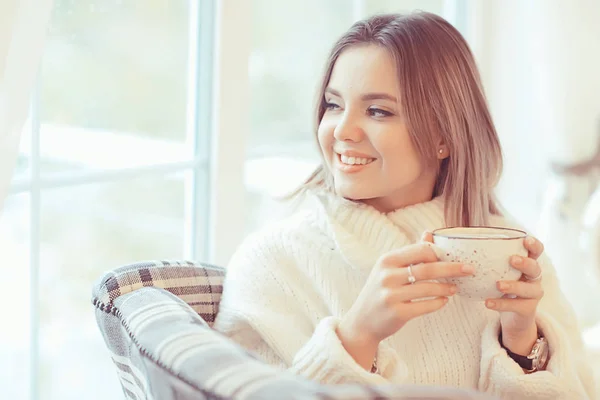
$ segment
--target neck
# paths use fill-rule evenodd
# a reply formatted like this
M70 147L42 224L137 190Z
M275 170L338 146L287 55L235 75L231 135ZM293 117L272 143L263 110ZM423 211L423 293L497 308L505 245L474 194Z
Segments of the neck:
M424 203L431 200L433 197L433 187L422 187L418 188L403 189L400 193L395 193L387 196L361 200L359 201L370 206L382 213L386 214L394 211L400 209L417 204Z

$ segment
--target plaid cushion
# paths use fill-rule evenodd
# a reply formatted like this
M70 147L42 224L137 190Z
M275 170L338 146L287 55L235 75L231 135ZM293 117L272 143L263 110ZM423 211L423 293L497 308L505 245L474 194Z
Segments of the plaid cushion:
M146 262L120 268L104 276L95 287L93 301L96 308L97 321L113 360L126 398L131 399L183 400L192 399L373 399L490 399L485 395L457 389L416 386L386 386L372 387L356 385L325 386L276 369L264 364L228 338L213 330L202 316L206 316L212 322L217 313L224 273L223 268L189 262Z
M99 280L94 289L94 303L99 303L98 307L110 313L114 300L120 296L141 288L151 286L165 289L182 299L207 322L212 326L216 317L221 296L225 272L224 268L204 263L197 263L190 261L146 261L122 267L107 273Z

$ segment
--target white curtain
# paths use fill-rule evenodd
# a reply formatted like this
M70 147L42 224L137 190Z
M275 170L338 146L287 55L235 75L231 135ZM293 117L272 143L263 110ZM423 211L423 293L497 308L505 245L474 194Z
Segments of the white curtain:
M53 2L52 0L0 0L0 7L0 213L9 187L18 153L18 149L22 130L28 113L30 99L38 70Z

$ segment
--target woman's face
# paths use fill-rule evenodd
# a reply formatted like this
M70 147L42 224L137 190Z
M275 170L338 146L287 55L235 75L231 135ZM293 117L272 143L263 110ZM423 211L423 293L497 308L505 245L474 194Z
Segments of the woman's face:
M413 145L406 127L399 98L400 88L394 63L387 51L375 45L348 48L339 57L334 66L330 80L324 96L326 110L318 129L318 140L328 168L333 176L336 192L345 198L370 204L383 213L409 205L430 200L433 192L436 170L425 169Z

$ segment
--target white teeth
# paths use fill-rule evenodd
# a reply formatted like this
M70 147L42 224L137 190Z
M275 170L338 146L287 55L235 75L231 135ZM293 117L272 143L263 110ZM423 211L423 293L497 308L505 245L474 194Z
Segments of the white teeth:
M340 160L341 158L342 163L349 165L365 165L370 163L375 160L374 159L364 158L353 157L349 157L344 155L340 155Z

